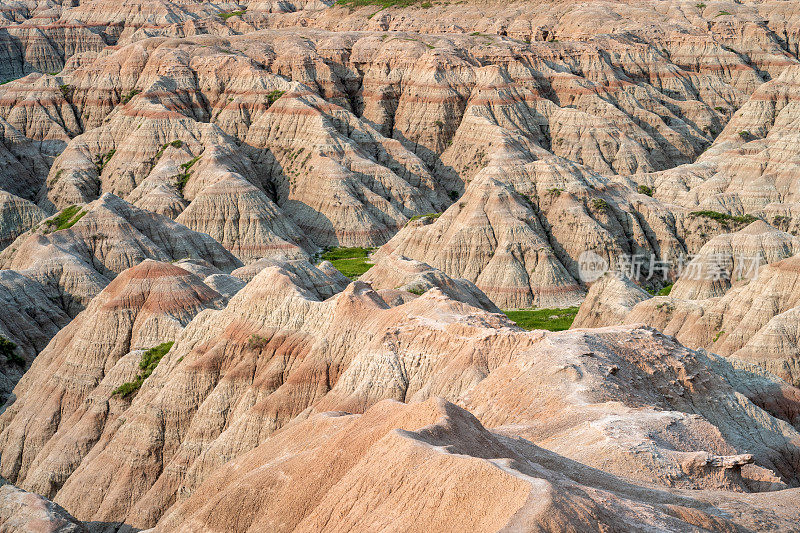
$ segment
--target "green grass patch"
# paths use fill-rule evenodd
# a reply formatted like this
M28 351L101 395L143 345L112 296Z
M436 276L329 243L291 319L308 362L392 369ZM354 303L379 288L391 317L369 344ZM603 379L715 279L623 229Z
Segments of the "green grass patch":
M182 140L177 139L170 142L164 143L156 154L154 159L158 160L163 154L166 149L170 146L177 148L181 148L183 144Z
M653 296L668 296L671 292L673 285L674 284L670 284L660 289L650 288L644 288L648 293Z
M354 258L368 258L371 249L360 247L347 248L343 247L341 248L334 248L327 251L322 254L321 259L329 261Z
M361 276L374 265L368 261L368 257L371 250L366 248L358 247L352 248L335 248L327 251L321 255L321 259L330 261L334 267L347 277L354 280Z
M571 307L560 309L536 309L504 310L503 313L520 327L526 330L541 329L551 331L561 331L569 329L573 322L578 311L579 307Z
M437 219L443 214L441 213L427 213L429 214L418 215L412 216L409 220L409 221L413 221L423 219Z
M236 16L241 16L245 14L247 12L244 10L236 10L238 11L233 11L229 12L219 13L218 16L222 19L227 21L230 18Z
M49 231L57 231L70 228L82 218L88 211L81 211L80 207L73 205L64 209L55 216L44 223Z
M353 258L351 259L343 259L331 261L332 265L343 274L352 280L355 280L368 271L374 264L367 262L366 258Z
M132 381L124 383L115 389L111 395L118 395L124 398L132 395L137 392L143 383L153 372L164 355L169 351L175 342L165 342L144 352L141 358L139 365L140 372Z

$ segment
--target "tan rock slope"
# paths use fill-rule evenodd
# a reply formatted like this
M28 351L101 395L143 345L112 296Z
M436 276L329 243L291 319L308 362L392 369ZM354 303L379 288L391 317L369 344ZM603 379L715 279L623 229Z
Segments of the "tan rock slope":
M572 328L595 328L624 323L625 319L635 305L650 298L652 296L625 277L608 273L593 283L578 311L572 324Z
M424 263L400 256L390 255L385 255L363 275L359 277L359 281L369 283L373 289L377 290L384 300L391 304L394 298L403 303L414 296L418 296L435 287L440 290L451 299L472 305L490 312L501 312L494 303L472 283L463 279L452 279L440 271Z
M70 391L49 396L67 400L58 409L72 414L65 425L29 425L30 418L49 419L41 410L55 407L38 400L42 386L53 387L52 365L65 369L85 366L84 349L44 351L15 391L17 398L0 418L3 473L20 485L50 496L80 519L91 521L123 521L136 527L152 527L166 511L189 495L226 462L253 449L315 413L331 411L363 412L384 398L413 403L440 396L473 412L484 426L540 444L560 454L621 476L671 486L745 491L773 489L798 484L796 460L800 436L791 425L754 405L739 389L744 374L717 358L693 352L651 330L624 328L554 334L520 331L503 317L451 300L436 287L406 304L390 307L367 285L358 281L331 298L324 273L300 262L265 267L222 310L201 312L193 319L130 403L109 396L111 389L130 377L133 356L121 357L127 346L90 364L110 369L98 386L97 369L90 388L80 387L95 402L81 403ZM770 377L747 381L753 394L773 402L777 417L799 410L800 401ZM120 276L85 311L52 341L53 349L82 327L77 321L89 316L104 294L119 286Z
M746 283L758 275L759 268L792 256L800 252L800 239L792 235L779 230L762 221L756 221L738 232L720 235L708 241L686 266L684 275L676 281L670 293L675 298L690 300L696 300L716 297L724 295L732 285L742 282ZM731 275L720 275L726 271Z
M406 405L385 399L360 415L333 413L317 414L282 431L252 451L222 467L162 521L154 531L227 531L233 522L239 530L314 531L378 530L382 529L495 531L513 529L537 531L581 531L636 528L672 531L704 530L717 531L767 527L792 529L798 518L796 506L797 488L776 494L769 502L759 495L727 495L724 501L718 493L666 491L634 485L549 452L525 440L509 438L484 428L472 414L441 399ZM242 512L242 493L253 503ZM715 506L729 510L723 518ZM458 525L449 526L457 514Z
M16 354L24 360L23 365L0 361L0 397L5 399L28 364L45 347L55 334L82 310L123 270L140 264L145 259L168 261L193 258L204 262L217 273L230 272L242 264L209 235L194 232L162 216L136 208L109 193L87 206L73 206L41 222L20 236L0 254L0 298L4 312L0 314L0 334L17 345ZM227 294L234 294L235 288L228 283Z

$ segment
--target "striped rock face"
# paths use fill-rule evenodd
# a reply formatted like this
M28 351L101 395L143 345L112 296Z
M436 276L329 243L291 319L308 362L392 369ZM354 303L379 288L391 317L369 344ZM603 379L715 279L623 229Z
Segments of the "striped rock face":
M0 486L0 530L82 530L144 529L159 531L494 530L793 530L798 522L800 477L800 291L800 105L800 4L783 0L631 0L421 1L244 0L0 1L0 400L0 475L15 485ZM579 306L570 332L522 331L499 310ZM626 261L641 261L642 269L619 273ZM672 281L669 296L650 295Z
M189 528L207 512L200 509L240 490L218 485L230 467L248 473L281 449L289 462L250 487L252 491L276 491L272 474L294 479L295 471L317 471L293 497L271 496L298 508L287 515L267 504L249 509L241 526L285 518L280 530L314 517L321 496L342 480L368 447L396 429L415 431L454 415L454 444L515 442L534 464L543 459L534 442L558 454L633 479L687 488L755 491L782 488L796 483L798 432L780 418L798 408L800 398L773 376L752 380L719 357L692 352L653 330L631 327L551 334L521 331L503 317L450 299L436 287L408 303L391 307L365 283L356 282L330 298L328 275L302 261L265 266L223 309L200 311L181 332L182 320L204 307L213 307L218 297L194 276L173 265L147 262L122 274L52 341L16 388L17 399L0 418L3 474L21 487L50 497L82 520L108 522L112 516L136 527ZM132 398L115 396L112 389L132 376L140 351L125 355L136 340L154 332L176 343ZM121 338L91 345L83 320L98 323L114 316ZM352 439L339 461L324 462L329 439ZM493 525L512 519L505 503L488 506ZM769 413L748 400L744 393L774 400ZM328 412L364 413L364 435L357 416L330 419ZM340 435L326 420L354 428ZM53 400L43 403L39 395L45 387ZM454 472L444 465L432 469L440 475ZM532 488L524 484L517 508ZM368 487L377 487L383 478L371 476ZM316 476L327 479L313 493ZM375 494L386 506L395 500ZM496 480L503 487L511 480L503 476ZM375 453L393 453L380 444ZM510 457L499 452L482 459ZM400 470L416 468L401 461ZM30 424L34 418L51 424Z
M4 433L4 477L15 479L30 478L36 492L50 496L63 480L63 475L76 467L75 460L43 446L53 439L52 443L80 435L81 444L74 443L85 453L100 438L104 423L112 423L119 413L118 405L109 409L110 405L127 402L110 394L115 388L135 376L141 351L175 339L196 314L205 309L222 307L226 299L202 282L197 276L169 263L146 260L123 272L92 300L90 305L57 334L41 353L15 389L16 400L5 412ZM33 419L49 420L50 424L36 424L34 432L27 422ZM93 406L99 393L105 406ZM48 401L34 400L45 390ZM74 425L84 417L92 421L82 425Z

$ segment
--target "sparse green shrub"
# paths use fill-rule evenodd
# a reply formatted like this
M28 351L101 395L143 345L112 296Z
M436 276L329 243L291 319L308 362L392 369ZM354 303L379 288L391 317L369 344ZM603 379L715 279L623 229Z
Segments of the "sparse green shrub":
M4 356L8 363L24 367L26 362L24 358L16 353L17 345L12 341L1 335L0 336L0 355Z
M791 219L790 217L785 216L781 215L778 215L773 218L772 225L777 227L781 227L790 223Z
M644 185L638 185L637 187L637 191L638 193L653 197L653 190L651 187Z
M177 176L176 187L178 189L179 193L183 194L184 189L190 178L192 173L190 169L200 158L200 156L196 156L191 160L180 165L181 171Z
M674 306L671 302L663 302L656 305L656 309L665 311L666 312L670 312L674 311L675 307Z
M276 89L267 94L267 98L268 104L269 106L273 105L276 101L286 93L286 91Z
M703 210L701 211L690 212L690 216L695 217L702 217L711 219L717 221L725 227L727 227L730 222L741 225L749 224L757 220L755 216L748 214L737 216L710 210Z
M95 167L96 165L98 175L101 174L104 168L108 163L114 155L116 150L113 149L107 152L99 154L95 156Z
M62 95L66 100L70 100L73 94L75 89L72 85L68 84L63 84L59 86L59 89Z
M183 144L182 140L177 139L163 144L155 156L155 161L157 161L163 154L167 148L171 146L177 148L181 148Z
M140 93L141 93L141 90L137 89L132 89L130 92L122 96L121 101L122 104L127 104L134 97Z
M57 231L70 228L82 218L87 212L86 210L81 211L75 204L64 209L52 218L44 222L47 231Z
M719 331L718 331L714 338L712 342L715 343L719 340L719 338L726 332L723 330Z
M609 209L609 205L604 199L598 198L594 198L591 202L591 207L598 211L605 211Z
M169 351L175 342L165 342L144 352L141 358L139 365L140 372L132 381L124 383L115 389L111 395L118 395L124 398L132 395L137 392L146 379L151 375L164 355Z
M412 287L408 289L407 290L407 291L418 296L420 296L426 292L426 289L425 289L421 287Z
M265 337L253 334L248 339L247 343L247 347L252 350L256 350L256 349L260 350L266 347L269 341L270 340Z

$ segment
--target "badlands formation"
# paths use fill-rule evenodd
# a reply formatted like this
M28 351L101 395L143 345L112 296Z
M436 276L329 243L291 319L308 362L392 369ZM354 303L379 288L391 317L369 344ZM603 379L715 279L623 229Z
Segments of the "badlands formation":
M800 77L800 3L788 0L464 0L314 0L210 2L192 0L0 0L0 532L259 531L800 531ZM534 314L550 330L521 328L500 310ZM578 309L570 329L558 324Z

